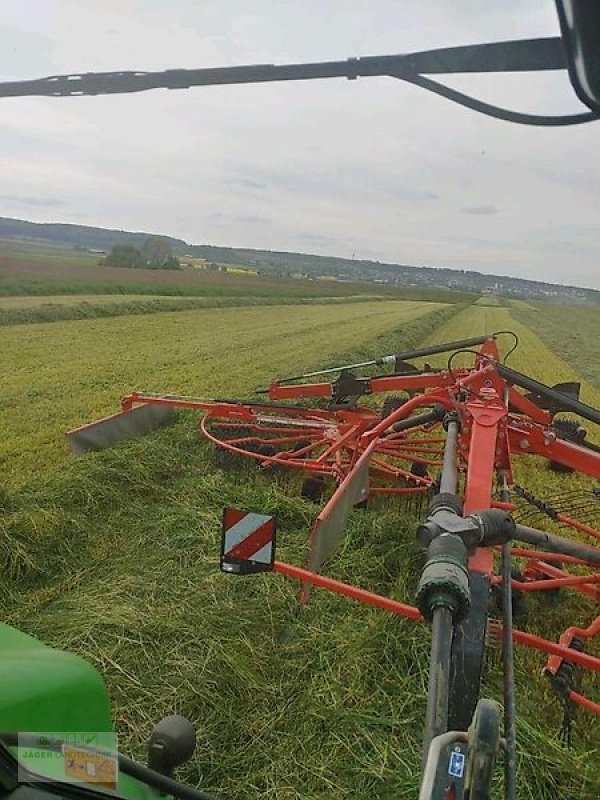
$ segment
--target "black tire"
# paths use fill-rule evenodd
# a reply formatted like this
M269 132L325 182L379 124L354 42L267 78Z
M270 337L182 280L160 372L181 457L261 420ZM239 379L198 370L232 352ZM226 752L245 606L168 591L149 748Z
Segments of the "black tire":
M327 487L326 479L322 476L318 475L308 476L303 482L301 489L301 496L306 499L314 503L320 503Z
M553 461L548 461L548 468L552 471L556 473L563 474L569 474L574 472L574 469L559 462Z
M390 414L394 411L401 407L407 400L407 396L395 395L389 395L384 401L381 411L381 420L385 419Z
M477 704L469 730L469 735L465 781L465 800L489 800L495 763L499 749L500 739L500 709L497 703L488 699L480 699Z
M526 593L519 589L511 588L512 604L512 609L513 617L518 617L523 615L526 610ZM492 588L492 600L497 611L502 615L503 609L503 596L502 587L499 583ZM512 579L520 581L523 581L523 574L518 570L513 568L511 572Z
M558 438L584 446L584 441L588 432L575 420L567 418L554 418L552 425L558 437ZM555 461L549 461L548 466L550 470L556 473L563 474L573 473L574 469Z
M416 462L416 461L411 464L410 472L414 475L418 477L428 477L429 474L427 465L421 462Z
M238 469L247 462L244 457L219 446L215 445L212 452L212 460L215 466L225 470L232 469ZM210 428L210 432L217 438L225 442L230 438L236 438L247 435L251 433L250 429L238 427L233 431L228 427L223 425L215 424Z
M562 588L558 587L553 589L543 591L542 595L546 603L550 605L558 602L561 597L561 589ZM553 565L558 569L563 569L563 562L554 562ZM546 576L542 576L550 581L551 578Z

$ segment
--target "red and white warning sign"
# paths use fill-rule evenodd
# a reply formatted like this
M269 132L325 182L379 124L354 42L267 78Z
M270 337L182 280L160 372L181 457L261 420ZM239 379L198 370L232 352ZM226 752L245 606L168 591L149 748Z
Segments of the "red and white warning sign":
M272 516L226 508L223 513L223 519L220 562L222 571L240 574L247 574L255 572L268 571L273 569L275 550L276 518Z

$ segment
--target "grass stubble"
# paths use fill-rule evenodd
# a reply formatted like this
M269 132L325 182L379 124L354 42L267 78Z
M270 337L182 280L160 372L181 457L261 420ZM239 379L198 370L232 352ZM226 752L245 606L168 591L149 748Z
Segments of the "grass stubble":
M52 458L51 468L27 480L9 482L1 495L0 553L5 579L3 618L55 646L81 653L101 670L110 689L121 748L142 758L151 728L162 715L175 712L190 716L199 731L196 757L180 776L224 798L414 798L417 792L428 661L428 629L324 592L316 592L310 606L301 612L296 602L297 585L272 575L235 578L217 572L220 513L225 504L278 515L280 558L302 564L316 507L299 497L297 477L265 475L243 464L228 472L216 467L209 446L199 438L189 415L182 414L170 429L70 463ZM569 749L558 740L561 712L541 675L542 656L522 650L517 655L519 780L523 796L544 800L560 797L597 798L599 790L597 719L582 713ZM394 503L353 512L342 547L327 574L411 602L422 559L413 537L417 517ZM481 307L454 315L442 310L384 330L361 348L346 346L340 335L337 349L358 358L421 344L426 338L460 338L492 322L505 324L505 310ZM554 608L534 597L519 627L559 624L577 607L569 601ZM501 699L500 660L491 652L486 671L484 694ZM333 347L329 353L298 352L299 361L334 362ZM252 367L242 364L252 381L272 359L266 354ZM87 383L80 391L94 404L91 388ZM530 366L538 378L541 362ZM546 486L545 469L538 482Z

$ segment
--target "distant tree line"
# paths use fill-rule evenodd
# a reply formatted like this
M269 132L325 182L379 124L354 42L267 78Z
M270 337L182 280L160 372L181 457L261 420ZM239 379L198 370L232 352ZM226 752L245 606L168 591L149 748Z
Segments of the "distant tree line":
M163 237L150 237L140 248L127 244L117 244L112 246L110 252L102 262L108 266L148 269L180 269L180 263L177 257L173 255L172 247L170 241Z
M38 239L55 242L62 245L66 244L77 245L85 249L100 249L108 252L113 244L130 244L140 249L148 238L154 238L155 234L147 232L131 232L122 230L102 228L64 223L34 223L22 220L0 217L0 238L13 238ZM161 236L170 242L175 254L183 254L189 246L185 241L173 237Z

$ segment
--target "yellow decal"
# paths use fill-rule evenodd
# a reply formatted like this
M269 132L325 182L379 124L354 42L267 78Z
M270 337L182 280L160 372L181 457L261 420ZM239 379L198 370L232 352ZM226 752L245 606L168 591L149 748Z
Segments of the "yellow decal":
M117 788L117 778L118 770L117 759L113 756L95 753L69 745L63 745L65 775L74 780L89 784L99 785L113 790Z

